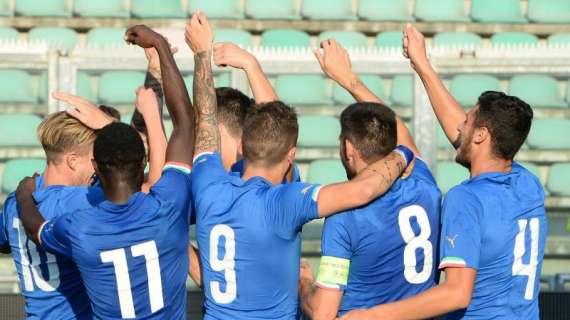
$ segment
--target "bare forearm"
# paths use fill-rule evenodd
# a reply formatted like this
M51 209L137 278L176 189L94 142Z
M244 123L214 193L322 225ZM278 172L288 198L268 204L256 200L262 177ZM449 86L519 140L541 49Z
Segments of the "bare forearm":
M38 232L45 220L36 208L36 204L31 195L19 200L18 201L19 216L21 220L27 235L34 243L39 244Z
M300 301L301 307L303 311L309 318L313 318L313 308L311 299L314 290L313 289L313 283L309 281L303 280L301 280L299 284L299 291Z
M191 243L188 248L189 252L190 265L189 268L189 274L192 279L198 287L202 288L201 269L201 264L199 256L199 252L197 248L195 248Z
M195 73L193 87L193 93L196 105L197 133L194 154L197 155L203 152L219 151L220 147L220 137L218 129L217 110L217 103L212 73L211 60L211 50L195 53Z
M160 179L165 162L167 145L167 140L163 130L162 119L158 112L149 118L145 117L144 119L147 126L150 171L148 179L143 188L146 193L159 179Z
M277 95L274 89L266 75L263 71L257 60L254 59L250 67L246 68L246 72L250 86L252 90L256 103L265 103L274 101L278 99Z

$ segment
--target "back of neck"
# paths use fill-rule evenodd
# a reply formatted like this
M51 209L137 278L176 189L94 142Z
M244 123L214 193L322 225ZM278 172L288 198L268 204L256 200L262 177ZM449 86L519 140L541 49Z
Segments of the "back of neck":
M103 179L101 181L104 193L107 200L115 204L126 204L129 200L132 195L136 193L141 191L141 186L135 186L125 180L107 181Z
M470 173L472 178L487 173L507 173L511 172L512 168L512 161L510 160L500 159L495 157L491 157L493 158L480 159L471 163Z
M70 186L74 185L70 174L63 166L59 166L53 163L48 163L45 170L43 174L43 187L46 187L55 185Z
M248 180L253 177L261 177L267 180L273 184L279 184L283 182L284 174L280 174L275 168L264 167L248 165L246 161L245 166L244 173L242 177L244 180Z

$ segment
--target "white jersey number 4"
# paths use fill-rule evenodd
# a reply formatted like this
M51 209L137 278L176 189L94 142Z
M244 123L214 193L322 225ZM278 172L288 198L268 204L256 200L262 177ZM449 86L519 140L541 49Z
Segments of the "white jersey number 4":
M526 276L528 279L526 286L524 298L527 300L532 300L534 296L535 283L538 263L539 219L537 218L533 218L529 220L523 219L518 221L519 231L515 239L514 256L514 262L512 268L512 276ZM523 264L522 259L526 251L525 244L527 225L530 225L530 260L528 264Z
M431 277L433 266L433 246L429 239L431 235L431 229L426 211L421 206L413 205L402 209L399 214L398 221L401 234L406 244L404 251L404 276L407 281L412 284L418 284L425 283ZM424 254L423 266L420 272L417 272L417 263L416 250L421 249ZM416 236L412 228L411 223L412 216L415 218L420 228L419 235Z

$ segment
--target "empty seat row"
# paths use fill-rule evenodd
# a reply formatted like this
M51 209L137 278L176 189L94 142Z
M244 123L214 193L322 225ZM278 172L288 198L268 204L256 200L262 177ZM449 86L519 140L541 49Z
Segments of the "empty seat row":
M67 17L74 15L85 17L112 17L125 18L130 16L140 18L183 18L198 10L202 10L212 18L227 19L238 19L242 18L292 20L304 18L314 20L354 20L358 19L376 21L411 21L415 19L421 21L468 22L473 21L481 23L557 23L570 22L570 9L567 0L528 0L528 17L523 16L520 0L472 0L469 14L465 7L464 0L416 0L412 15L409 0L358 0L357 11L353 10L353 0L303 0L299 8L296 0L245 0L244 7L241 0L188 0L188 6L184 8L185 0L132 0L130 8L125 0L94 1L90 0L74 0L72 7L67 0L15 0L15 8L10 7L11 0L0 0L0 15L9 16L13 15Z

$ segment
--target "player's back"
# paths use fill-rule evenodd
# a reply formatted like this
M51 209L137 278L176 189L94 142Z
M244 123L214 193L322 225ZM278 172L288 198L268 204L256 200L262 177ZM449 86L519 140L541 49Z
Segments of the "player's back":
M325 287L330 286L344 291L339 311L340 315L354 309L365 308L399 300L415 295L435 286L435 271L439 235L441 194L426 164L418 158L410 177L398 180L386 194L366 206L329 217L325 222L322 243L323 259L319 273L318 284ZM332 279L327 279L330 274L326 271L328 258L333 263L346 260L348 269L348 279L346 283L339 283Z
M451 236L448 228L444 224L442 246L446 246L442 263L443 267L447 264L462 264L477 269L477 274L471 302L467 310L452 314L448 318L481 319L539 319L538 297L542 264L547 233L547 223L544 205L544 192L541 184L533 174L515 162L510 174L489 173L478 176L463 183L450 191L444 204L444 214L447 214L445 206L454 206L453 202L462 202L465 209L460 215L470 215L470 207L474 207L476 224L469 228L469 234L456 233ZM451 252L452 241L455 249L466 251L474 250L476 254L456 259L445 254ZM461 224L467 221L459 217L450 223Z

